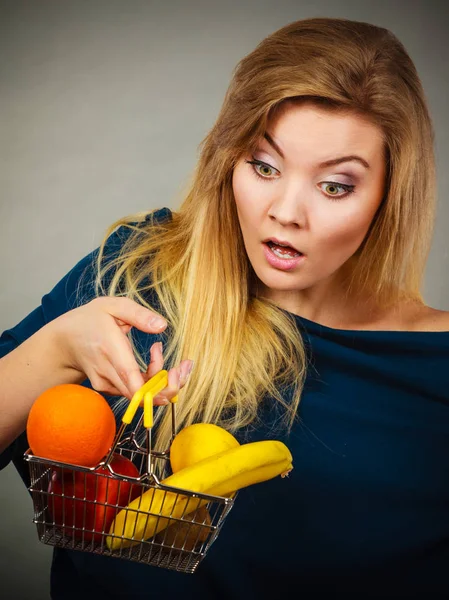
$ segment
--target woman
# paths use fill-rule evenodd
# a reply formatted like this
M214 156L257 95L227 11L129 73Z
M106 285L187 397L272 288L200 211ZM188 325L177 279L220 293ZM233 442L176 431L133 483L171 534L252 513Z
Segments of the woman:
M294 469L288 481L279 478L241 492L216 542L194 576L69 550L56 549L52 569L52 597L126 597L259 598L291 594L313 599L332 592L360 597L447 597L449 590L446 574L449 557L449 488L445 458L449 436L448 384L449 314L426 306L419 291L431 241L434 216L434 168L432 127L418 75L402 44L388 31L368 24L334 19L311 19L292 23L266 38L238 65L216 123L205 140L192 188L178 211L160 210L142 217L125 219L113 225L99 251L81 261L24 321L2 335L2 457L5 464L11 457L27 481L22 456L27 444L23 433L31 403L42 390L62 382L81 382L109 395L118 414L145 380L164 366L170 367L169 385L155 400L159 405L180 391L178 426L198 421L217 422L245 441L276 437L283 440L293 453ZM167 411L158 411L157 447L166 447L171 425ZM155 313L165 318L165 325L152 320Z

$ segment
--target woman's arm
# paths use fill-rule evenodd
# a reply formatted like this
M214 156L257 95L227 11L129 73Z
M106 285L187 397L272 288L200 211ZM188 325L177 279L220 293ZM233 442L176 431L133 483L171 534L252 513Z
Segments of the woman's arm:
M93 300L87 304L67 312L44 326L0 360L0 453L25 430L28 414L33 403L40 393L56 384L81 382L88 378L94 390L112 395L121 395L131 399L135 392L151 377L163 367L162 348L156 343L152 349L150 362L145 373L141 372L127 335L133 326L146 334L159 334L166 328L167 322L156 313L127 298L102 297ZM155 397L155 404L162 404L175 395L186 382L191 360L182 360L179 366L171 368L168 372L168 386Z
M155 322L154 317L160 317L156 311L150 310L127 298L95 297L94 285L97 250L81 260L42 300L42 304L13 328L4 332L0 338L0 454L25 430L29 411L34 401L45 389L61 383L80 383L88 379L93 389L111 395L121 395L129 398L150 377L163 368L162 348L156 343L151 346L147 372L141 373L127 335L132 326L157 338L165 329L167 321ZM175 395L186 382L191 361L183 360L180 365L168 371L168 387L155 397L155 404L160 404ZM111 260L118 255L129 234L129 229L119 228L108 238L104 254L105 260ZM167 208L157 213L160 219L170 215ZM5 453L1 465L7 464L11 453Z
M63 383L80 383L85 379L84 375L72 367L63 364L61 354L61 347L58 341L57 328L54 321L45 326L0 360L0 454L25 430L29 411L35 399L47 388Z

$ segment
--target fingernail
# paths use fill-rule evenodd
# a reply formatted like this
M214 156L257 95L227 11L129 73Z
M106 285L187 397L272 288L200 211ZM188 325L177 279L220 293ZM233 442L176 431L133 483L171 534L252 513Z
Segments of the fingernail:
M166 322L164 318L158 317L155 316L155 317L150 318L148 322L151 327L155 327L158 328L166 326L167 323Z
M189 377L193 367L193 361L189 361L191 362L184 363L181 369L181 379L184 383L185 384L188 378Z
M162 350L162 343L160 342L156 342L152 344L151 349L153 351Z
M160 394L158 394L153 398L153 402L158 405L163 404L168 404L169 400Z
M193 367L193 360L191 360L186 366L186 379L187 379L192 371Z

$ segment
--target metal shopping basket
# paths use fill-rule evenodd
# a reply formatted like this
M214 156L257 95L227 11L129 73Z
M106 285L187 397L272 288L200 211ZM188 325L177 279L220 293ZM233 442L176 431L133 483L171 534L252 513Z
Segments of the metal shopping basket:
M31 481L29 489L32 495L34 507L34 520L40 541L53 546L115 557L193 574L217 537L235 499L209 495L171 487L163 484L155 472L167 473L169 469L169 449L160 453L152 450L151 433L153 422L153 397L167 385L168 377L167 371L161 370L134 395L123 418L109 453L99 464L91 468L53 461L33 455L29 448L24 456L29 465ZM111 523L120 512L125 523L145 520L145 536L135 525L132 531L110 534ZM136 427L123 437L143 401L143 411ZM172 440L176 433L176 397L171 401L172 421ZM146 492L147 504L144 511L140 506L140 500ZM144 446L138 442L139 433L146 432ZM128 506L133 499L139 499L137 509ZM155 523L149 538L146 523ZM135 466L130 470L130 461ZM172 506L168 513L166 506Z

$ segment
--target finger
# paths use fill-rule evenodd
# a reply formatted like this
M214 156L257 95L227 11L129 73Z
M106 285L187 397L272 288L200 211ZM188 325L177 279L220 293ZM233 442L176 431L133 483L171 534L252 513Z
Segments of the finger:
M164 360L163 355L163 349L162 342L156 342L151 346L150 351L150 362L147 368L145 375L147 381L157 374L161 370L163 369Z
M127 397L128 391L121 381L110 366L105 365L103 371L105 372L105 376L95 373L89 376L88 377L93 389L101 393L105 393L109 395L118 396L123 396ZM113 382L106 375L106 371L109 371L109 375Z
M178 368L173 368L168 371L168 386L166 387L157 394L153 400L154 404L167 404L168 401L173 398L179 393L180 385L180 379L181 375L179 366Z
M119 391L121 395L131 400L134 394L141 386L138 378L133 379L134 375L129 373L131 371L124 369L120 370L115 367L111 363L103 369L105 379L106 379ZM140 371L137 366L137 369L141 375ZM142 382L144 378L141 376Z
M188 359L181 361L180 366L181 375L180 384L180 388L184 387L187 382L191 372L193 368L193 361L189 359Z
M155 311L146 308L129 298L102 297L93 301L100 300L104 311L108 313L120 322L137 328L142 331L150 333L158 333L165 329L167 323L165 319Z
M118 319L114 317L117 324L120 328L122 332L122 333L127 334L131 331L132 327L132 326L124 322L120 319Z
M126 397L131 399L137 390L141 388L146 381L135 358L128 338L119 333L115 336L111 338L110 351L107 356L110 364L115 374L108 369L108 378L115 386L118 378L126 388Z
M153 398L153 405L156 406L160 406L169 404L169 400L166 398L158 394L158 395Z
M187 382L193 367L193 361L189 359L184 359L180 364L177 370L180 378L179 379L178 392L174 392L171 388L166 388L156 395L154 399L154 404L168 404L168 399L172 399ZM172 374L173 380L177 378Z
M117 373L122 382L126 386L127 392L127 396L130 400L134 395L145 383L145 379L137 363L127 366L123 366L122 368L118 368Z

